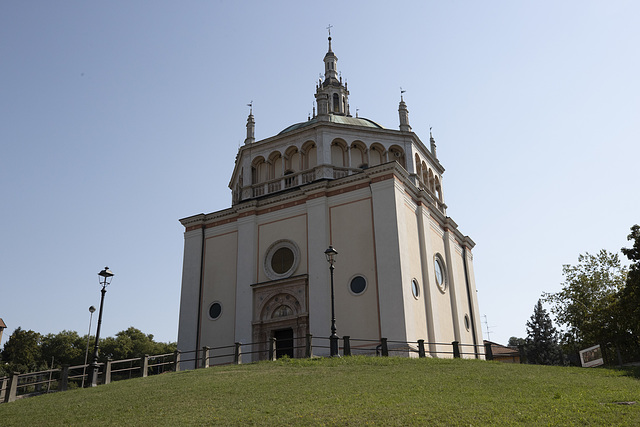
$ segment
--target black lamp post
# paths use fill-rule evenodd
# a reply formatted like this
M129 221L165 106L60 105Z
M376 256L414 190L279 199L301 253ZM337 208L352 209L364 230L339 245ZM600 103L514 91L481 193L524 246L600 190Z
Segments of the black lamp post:
M97 327L95 344L93 358L91 365L91 379L90 383L91 387L97 386L97 382L99 369L98 365L99 347L99 340L102 317L104 299L106 292L106 286L109 285L114 274L107 267L98 274L100 277L99 282L102 286L101 295L101 299Z
M330 357L339 356L338 345L338 337L336 333L335 315L334 300L334 264L336 260L338 253L331 245L325 252L325 256L330 265L331 285L331 304L332 322L331 326L330 347Z

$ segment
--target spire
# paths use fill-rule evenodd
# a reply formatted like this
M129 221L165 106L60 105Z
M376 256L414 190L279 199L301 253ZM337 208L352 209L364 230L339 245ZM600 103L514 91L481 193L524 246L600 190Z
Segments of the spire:
M332 50L331 45L331 41L332 39L330 35L328 38L328 43L329 45L328 50L324 58L325 68L324 78L325 76L324 85L335 83L339 83L338 77L337 66L337 57Z
M406 104L403 99L403 95L406 91L400 88L401 94L401 100L399 104L399 108L400 130L402 131L411 132L412 130L409 124L409 120L408 111Z
M432 127L430 127L430 147L431 153L435 159L437 159L436 148L436 144L431 131L432 129Z
M246 126L247 130L247 133L246 138L244 143L246 144L250 144L255 142L255 124L254 117L252 113L252 105L253 101L246 105L250 107L250 112L248 117Z
M322 75L317 86L315 95L317 106L317 115L320 120L330 120L330 115L339 115L350 116L348 97L349 93L346 86L346 78L344 85L342 77L338 72L337 67L337 57L332 50L331 25L326 28L329 32L328 43L328 50L323 60L324 64L324 80L322 80Z

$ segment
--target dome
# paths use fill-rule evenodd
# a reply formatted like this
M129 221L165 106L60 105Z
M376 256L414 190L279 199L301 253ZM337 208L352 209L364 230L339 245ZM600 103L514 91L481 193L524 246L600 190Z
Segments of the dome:
M363 118L357 118L337 115L333 115L333 114L328 116L330 118L329 122L347 125L373 128L380 129L385 129L375 122L369 119ZM307 121L294 124L288 127L281 131L278 135L280 135L312 125L319 122L316 116L315 118Z

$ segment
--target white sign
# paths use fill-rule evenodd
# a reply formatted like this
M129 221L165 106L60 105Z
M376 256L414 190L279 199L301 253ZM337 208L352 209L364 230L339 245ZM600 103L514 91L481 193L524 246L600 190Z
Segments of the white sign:
M580 351L580 358L582 367L593 367L603 365L604 363L601 350L600 345L597 345Z

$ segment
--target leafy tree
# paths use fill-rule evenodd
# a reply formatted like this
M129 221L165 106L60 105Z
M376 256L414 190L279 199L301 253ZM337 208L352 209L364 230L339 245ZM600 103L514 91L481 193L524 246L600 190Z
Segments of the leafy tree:
M620 309L622 313L621 320L624 335L622 338L633 350L636 354L640 352L639 348L640 340L640 225L635 225L631 227L631 232L627 237L629 241L634 241L632 248L622 248L622 253L632 262L629 270L624 288L620 291L619 298Z
M56 334L48 334L42 338L41 346L41 350L43 361L50 364L53 357L55 367L62 364L77 365L83 364L86 350L86 337L80 337L77 332L64 330Z
M525 345L526 343L526 339L513 336L509 338L508 342L508 346L513 347L518 347L521 345Z
M552 305L551 312L555 315L557 322L565 328L564 342L574 348L601 343L616 342L621 330L619 309L616 303L618 294L624 285L627 273L625 268L621 266L619 256L602 249L597 255L586 254L578 256L578 265L563 265L563 273L565 280L559 293L543 293L544 301Z
M174 344L154 342L152 334L145 334L137 328L129 327L128 329L117 333L115 338L111 337L104 339L101 344L101 358L106 359L108 356L114 360L141 357L146 354L150 355L170 353L176 350L175 342Z
M547 311L543 307L540 299L534 307L534 312L527 324L527 335L525 348L528 362L530 363L546 365L558 365L562 363L562 357L558 341L558 334Z
M42 366L41 351L40 346L41 338L40 334L31 330L26 331L18 327L5 343L2 355L2 360L9 365L5 367L5 371L14 372L25 372L34 371Z

